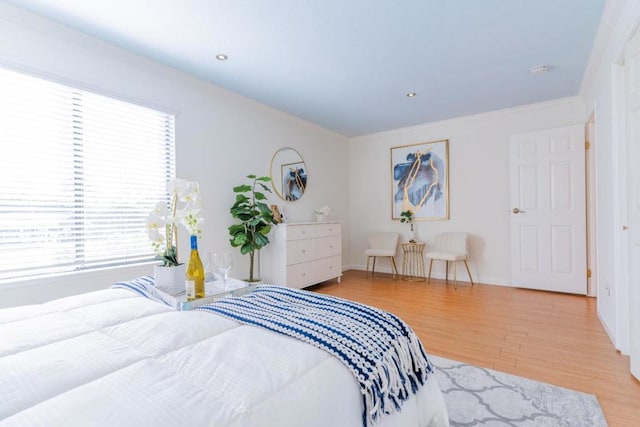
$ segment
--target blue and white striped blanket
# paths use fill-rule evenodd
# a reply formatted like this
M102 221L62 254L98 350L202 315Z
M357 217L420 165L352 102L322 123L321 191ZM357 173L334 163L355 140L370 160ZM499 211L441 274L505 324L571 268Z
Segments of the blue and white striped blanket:
M375 308L335 297L277 286L264 285L247 295L235 298L225 298L197 309L216 313L242 323L254 325L302 340L326 351L338 359L349 368L360 385L364 403L363 422L364 427L372 426L384 415L400 410L402 403L419 389L433 370L421 343L411 328L395 315Z
M114 283L111 287L115 289L120 288L129 290L139 294L149 299L160 302L179 310L179 301L163 292L158 290L155 286L155 279L151 276L142 276L132 280Z

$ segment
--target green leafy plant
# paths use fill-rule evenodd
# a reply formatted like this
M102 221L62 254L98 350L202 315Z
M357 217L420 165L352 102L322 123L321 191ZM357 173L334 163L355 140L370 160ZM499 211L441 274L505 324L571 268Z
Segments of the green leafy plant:
M271 179L265 176L247 175L251 183L237 186L233 188L236 198L235 202L230 210L232 217L240 221L240 223L232 225L228 229L231 237L230 242L231 246L238 247L243 255L249 254L250 260L249 282L260 280L254 278L254 259L255 251L265 247L269 242L267 235L270 231L273 224L277 223L269 206L264 202L267 198L260 188L266 192L272 193L267 184Z
M410 210L406 210L402 212L401 212L400 216L401 218L400 219L401 223L412 223L413 216L413 212Z
M409 242L414 243L415 243L415 236L413 220L413 212L410 210L406 210L402 212L401 212L400 216L401 218L400 219L401 223L409 223L410 225L411 236L412 236Z

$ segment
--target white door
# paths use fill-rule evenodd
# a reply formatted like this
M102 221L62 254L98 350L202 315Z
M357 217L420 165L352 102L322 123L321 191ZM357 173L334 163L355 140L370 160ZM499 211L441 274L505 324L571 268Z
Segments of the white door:
M629 320L631 373L640 380L640 35L636 34L628 43L625 49L625 69L627 122L627 172L628 176L627 187L628 220L629 264Z
M584 126L577 125L567 127L514 135L510 139L511 221L511 268L513 285L519 287L579 294L586 294L586 231Z

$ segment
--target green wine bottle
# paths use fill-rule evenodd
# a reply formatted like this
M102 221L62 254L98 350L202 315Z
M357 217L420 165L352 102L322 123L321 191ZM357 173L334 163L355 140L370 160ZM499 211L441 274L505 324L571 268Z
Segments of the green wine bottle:
M191 249L190 256L186 271L186 286L187 300L191 301L198 298L203 298L205 295L205 275L204 268L197 249L197 236L193 235L191 237Z

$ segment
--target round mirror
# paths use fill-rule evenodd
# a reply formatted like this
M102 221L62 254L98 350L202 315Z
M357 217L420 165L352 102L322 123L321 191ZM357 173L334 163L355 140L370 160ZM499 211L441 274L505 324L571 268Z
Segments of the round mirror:
M285 147L278 150L272 158L270 170L272 184L275 191L283 200L290 201L295 201L301 198L305 191L307 186L307 169L304 161L301 156L295 149L289 147Z

